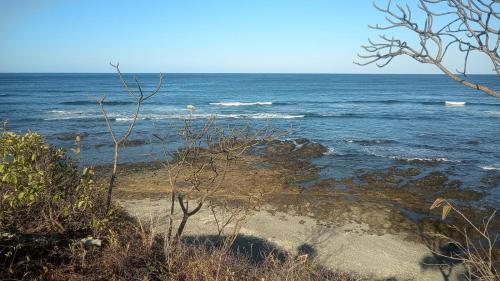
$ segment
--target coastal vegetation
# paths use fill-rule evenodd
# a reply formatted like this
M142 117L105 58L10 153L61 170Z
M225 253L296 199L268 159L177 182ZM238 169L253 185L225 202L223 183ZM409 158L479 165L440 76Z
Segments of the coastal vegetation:
M113 203L109 209L106 205L106 181L102 182L91 168L78 168L77 163L66 153L47 144L41 136L35 133L16 134L5 130L0 137L0 146L2 154L0 253L3 269L1 279L42 280L288 280L364 280L351 274L330 271L314 261L312 252L300 252L296 255L281 250L271 243L252 239L257 255L241 245L246 238L237 233L245 220L246 211L263 204L274 204L268 199L253 195L246 195L244 188L232 185L235 175L242 172L225 170L224 165L234 166L249 157L242 149L259 148L265 150L274 165L290 165L291 172L300 167L305 173L293 175L295 179L311 179L316 172L300 160L323 153L325 148L300 140L295 144L270 140L256 141L255 133L238 133L239 138L223 138L209 146L196 146L202 138L196 138L189 150L181 149L171 154L171 160L160 165L164 173L169 171L173 174L162 178L168 179L161 185L168 186L171 179L173 185L162 194L174 196L169 208L181 208L180 217L168 213L169 223L132 218L119 204ZM443 219L450 217L453 224L426 230L427 236L435 246L435 260L445 264L457 262L465 264L471 280L496 280L498 263L494 234L489 229L495 214L490 215L483 225L477 225L448 200L438 198L431 208L443 208ZM182 235L188 220L198 212L203 204L207 204L218 230L217 235L208 239ZM301 196L308 202L317 197L309 191ZM231 190L221 183L227 175L231 178ZM292 197L286 196L287 203L302 208ZM440 251L444 246L456 248L452 253ZM189 200L194 202L194 209L188 209ZM243 196L254 199L238 201ZM173 224L177 226L176 231L172 231ZM209 131L206 125L203 133Z
M143 140L131 140L146 102L161 92L164 76L160 74L158 84L148 92L136 77L130 84L117 65L111 64L131 102L121 101L122 105L133 105L131 117L120 130L105 106L112 104L104 97L97 99L97 105L111 140L112 163L98 167L86 167L74 159L81 154L81 133L75 135L75 147L67 151L52 145L38 132L11 132L5 120L0 140L0 280L310 280L370 280L377 279L327 267L315 258L319 252L311 244L322 245L322 234L333 235L330 230L337 227L343 232L342 224L350 223L364 226L355 229L373 236L402 235L407 243L424 244L431 256L423 257L419 265L422 272L430 267L437 268L445 281L459 268L461 276L469 280L500 280L497 237L500 224L494 208L469 204L485 197L486 190L461 189L462 181L448 178L446 172L434 170L437 159L397 159L402 165L382 170L357 169L353 176L340 179L321 177L321 166L314 161L332 151L321 144L302 138L287 139L288 133L269 126L235 125L218 125L216 116L195 119L197 108L190 104L186 105L181 126L172 132L148 132L151 141L161 148L159 153L145 156L142 163L119 164L121 150L135 143L144 144ZM404 27L418 34L421 47L413 48L402 40L381 36L383 43L372 43L363 47L369 54L359 56L383 68L399 55L407 55L420 62L435 65L447 75L465 86L499 97L496 90L468 80L467 67L470 53L481 52L490 58L496 72L500 76L500 61L498 55L498 30L494 24L500 16L492 2L421 0L419 8L426 13L424 28L413 21L410 8L399 6L393 12L390 0L386 8L375 7L387 14L391 26L373 28L382 30ZM294 226L298 232L307 227L320 229L318 236L305 241L291 251L280 247L272 241L239 232L252 212L279 214L272 224L289 224L284 214L299 216ZM465 55L463 69L457 75L448 70L443 63L447 50L454 45ZM135 197L156 197L162 213L159 217L144 214L153 208L150 201L139 203L138 214L134 214L129 204ZM217 229L213 234L190 232L196 218L203 214L205 222L197 227ZM435 17L449 16L449 22L436 31L432 28ZM442 13L433 12L430 6L435 4L446 5L454 11ZM359 239L363 242L353 247L368 247L371 240ZM260 106L271 106L272 102L255 102ZM72 134L57 136L67 141ZM373 145L373 139L362 143L367 146ZM489 45L495 35L497 45ZM332 250L329 254L334 257L339 253ZM291 230L283 235L295 236ZM455 106L458 102L444 102Z
M122 208L115 204L107 208L105 185L100 185L95 181L94 172L89 168L79 169L75 162L61 149L57 149L46 143L41 135L31 132L20 134L5 131L0 135L1 167L2 174L0 194L2 199L0 214L0 250L2 269L0 276L3 280L208 280L354 280L352 276L327 270L309 261L304 257L295 257L280 251L270 250L259 253L259 261L252 260L248 253L240 252L233 247L237 228L230 234L224 232L225 227L235 219L235 213L228 217L220 217L218 221L220 244L214 242L192 243L179 239L188 217L195 214L209 193L202 193L203 198L193 210L188 211L187 194L172 189L184 215L175 236L175 243L168 241L170 237L155 233L151 227L129 216ZM214 178L216 160L201 157L201 147L190 147L190 152L179 151L182 160L169 165L176 165L177 174L203 169L195 163L194 159L212 167L210 186L214 183L220 186ZM242 153L242 149L250 147L248 142L224 139L209 148L229 160L229 150ZM195 189L201 190L200 175L195 173L191 180L196 183ZM216 217L215 205L211 210ZM173 185L177 176L173 176Z

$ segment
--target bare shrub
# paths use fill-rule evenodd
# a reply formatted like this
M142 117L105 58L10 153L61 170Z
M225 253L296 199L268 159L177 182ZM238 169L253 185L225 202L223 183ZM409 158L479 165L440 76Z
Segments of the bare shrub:
M192 244L181 241L172 245L165 245L164 236L152 234L150 226L145 225L141 226L124 228L119 243L111 245L98 252L89 252L85 259L81 258L70 264L56 267L48 264L50 268L42 277L53 280L103 280L235 280L289 280L294 281L311 280L360 280L348 274L330 271L306 260L292 256L288 256L284 259L279 259L271 253L265 254L261 262L257 263L253 261L244 252L238 252L219 246L203 243ZM169 247L168 251L164 247Z
M160 72L159 82L156 88L149 93L145 93L136 77L134 79L136 90L132 90L124 78L117 63L116 65L110 64L111 66L115 68L118 75L123 84L124 89L130 97L134 99L135 103L135 109L128 127L125 133L121 137L117 136L112 126L107 112L104 107L105 103L105 95L98 100L98 104L105 121L113 142L114 153L113 160L113 166L108 188L106 205L109 210L111 205L113 188L116 178L118 159L119 161L119 147L126 145L128 139L136 125L139 113L144 102L158 93L162 86L163 82L163 76Z
M222 189L226 173L232 162L236 161L241 155L260 142L269 140L278 136L278 131L267 127L261 130L253 129L249 126L226 128L215 126L215 115L205 121L195 124L193 117L194 106L188 106L188 114L185 119L183 128L179 132L182 144L180 149L172 152L169 148L166 138L157 134L153 135L162 143L163 157L162 165L167 169L170 194L170 203L168 219L167 241L171 242L180 238L190 217L196 214L212 196L226 192ZM218 219L214 210L213 214L220 234L229 223L228 221L224 222ZM174 215L176 211L176 205L182 213L182 220L177 224L174 236ZM240 210L235 209L227 219L232 222L240 220L235 219ZM226 208L226 212L230 210Z
M452 210L465 224L462 226L451 225L455 232L460 237L456 238L441 234L432 234L435 238L456 248L451 254L445 254L435 251L435 254L449 260L463 263L467 271L468 280L479 280L492 281L500 279L500 275L498 271L500 264L497 253L495 255L495 244L498 237L489 229L491 221L495 218L496 212L494 212L483 221L482 225L478 225L474 223L464 214L449 201L445 199L439 198L432 204L431 209L442 208L442 220L446 219Z

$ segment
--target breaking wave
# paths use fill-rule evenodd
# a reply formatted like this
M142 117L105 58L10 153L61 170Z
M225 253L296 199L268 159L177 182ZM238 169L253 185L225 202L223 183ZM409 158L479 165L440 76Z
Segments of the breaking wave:
M197 119L206 119L211 117L215 117L219 119L289 119L304 118L304 115L296 115L276 113L256 113L254 114L192 114L190 118ZM142 120L154 120L177 119L185 119L189 117L187 115L173 114L164 115L162 114L146 114L138 118ZM133 117L117 117L114 119L118 122L131 121Z
M274 113L252 113L230 114L212 114L196 113L191 115L191 118L196 119L206 119L211 117L215 117L221 119L289 119L304 118L306 115L298 114ZM51 110L48 117L44 118L45 121L50 121L78 119L91 120L103 119L102 115L98 113L75 111L55 110ZM138 118L140 120L155 120L178 119L184 119L188 118L188 115L178 114L173 113L169 114L156 114L152 113L148 114L140 114ZM111 121L124 122L133 120L132 116L123 114L109 114L108 116Z
M489 165L485 166L480 166L480 168L487 171L492 170L500 170L500 166L496 165Z
M366 146L377 145L392 144L396 143L396 141L388 139L377 139L359 140L347 139L343 141L349 143L351 143L360 144L358 145Z
M466 102L458 101L445 101L445 105L448 106L465 106L466 104Z
M70 101L62 102L59 104L64 105L97 105L97 101L92 101L83 100L79 101ZM106 105L127 105L134 104L134 102L124 101L104 101L103 104Z
M215 103L210 103L210 105L223 106L269 106L274 104L271 102L213 102Z

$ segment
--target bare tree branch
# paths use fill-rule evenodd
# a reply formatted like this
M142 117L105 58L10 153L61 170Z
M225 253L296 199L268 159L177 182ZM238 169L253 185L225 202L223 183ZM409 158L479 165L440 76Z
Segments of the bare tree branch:
M114 152L112 173L109 181L107 197L107 207L111 207L112 193L116 177L117 166L119 155L119 149L120 145L125 145L135 126L136 126L141 107L145 101L159 92L163 83L164 76L160 72L159 82L155 89L149 94L145 95L137 78L134 78L139 94L132 91L124 78L122 73L119 67L119 63L114 64L110 63L111 66L116 69L116 71L120 79L127 94L135 99L135 109L130 123L126 131L122 136L118 138L112 127L108 114L104 107L105 103L105 96L101 97L98 101L99 108L104 117L106 125L113 141Z
M357 54L361 60L353 63L363 66L375 63L378 67L385 67L397 56L408 56L421 63L434 65L449 77L465 86L482 91L491 96L500 97L500 92L487 86L474 82L467 75L469 56L473 53L478 53L486 56L490 61L497 76L500 77L500 58L499 54L500 40L500 1L496 0L419 0L418 5L419 10L425 15L425 22L420 24L412 19L412 11L408 5L403 6L398 4L393 5L391 0L388 0L386 8L373 4L376 9L385 14L388 25L384 26L376 25L368 27L383 31L402 28L413 32L419 40L419 45L411 48L406 41L381 35L380 42L374 42L369 39L368 45L360 46L366 54ZM462 70L458 70L454 73L443 64L451 47L464 54L464 62ZM445 7L445 11L435 12L438 6L442 11Z

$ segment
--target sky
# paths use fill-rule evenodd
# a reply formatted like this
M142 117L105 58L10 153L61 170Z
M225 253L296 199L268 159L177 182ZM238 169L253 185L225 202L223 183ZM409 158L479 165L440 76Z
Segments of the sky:
M434 66L421 64L407 58L398 58L382 70L374 66L361 67L353 63L362 45L382 32L368 29L368 24L384 23L384 15L374 9L370 0L345 1L341 0L255 0L249 1L227 0L163 0L151 1L113 0L1 0L0 5L0 72L114 72L108 62L119 62L123 72L213 73L439 73ZM490 73L491 67L487 60L481 57L473 58L469 70L473 73ZM450 58L450 64L459 64L460 56ZM412 36L400 32L395 35Z

